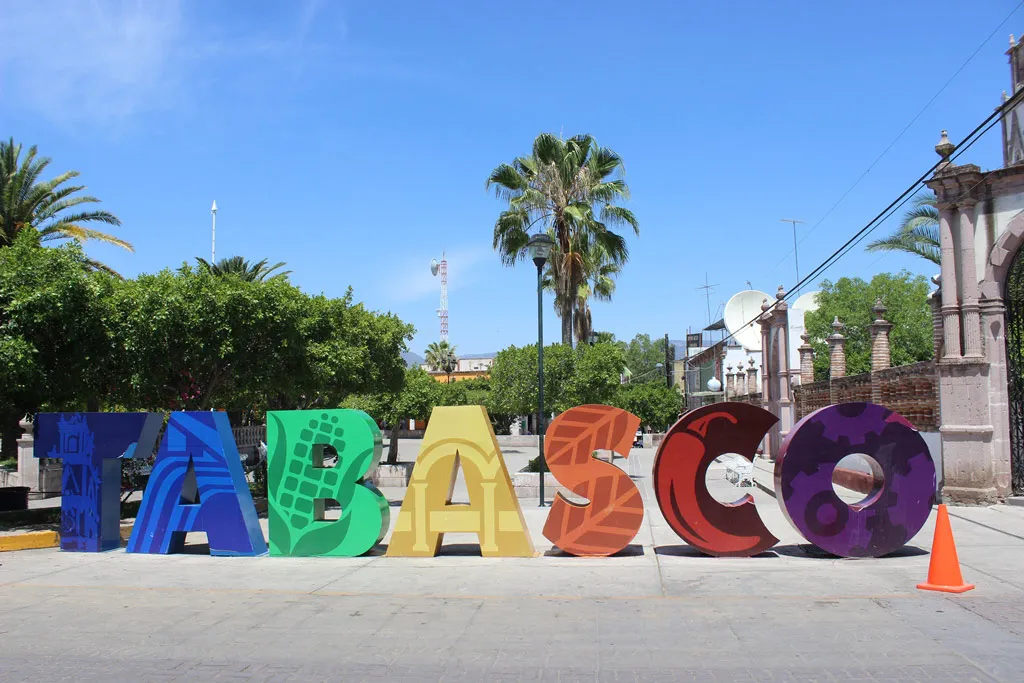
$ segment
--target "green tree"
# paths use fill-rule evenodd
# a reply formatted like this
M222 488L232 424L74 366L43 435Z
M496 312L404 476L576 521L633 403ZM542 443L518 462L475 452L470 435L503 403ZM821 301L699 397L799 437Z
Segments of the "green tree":
M577 405L610 403L620 385L620 379L624 366L622 350L615 344L597 343L593 345L581 345L575 350L573 368L555 405L556 412L563 412Z
M80 205L100 202L95 197L77 194L86 187L65 184L79 175L77 171L67 171L49 180L40 180L51 159L37 156L37 147L31 146L22 158L22 145L10 140L0 142L0 248L11 246L19 232L30 230L37 231L42 242L71 239L83 242L91 240L113 244L133 252L131 244L106 233L86 226L97 222L118 227L121 221L109 211L74 209ZM83 255L80 259L85 267L110 271L108 267Z
M683 408L683 397L676 387L669 388L663 383L631 383L619 386L610 404L629 411L641 418L641 423L644 428L657 432L664 432L678 419Z
M618 342L624 353L625 366L629 369L631 377L631 383L658 383L665 384L664 364L665 360L665 344L663 338L652 340L649 334L638 334L629 342ZM656 367L661 364L661 368Z
M805 315L805 325L815 351L815 374L818 379L828 378L829 356L826 339L833 333L832 322L837 317L846 326L841 332L846 338L847 375L854 375L870 371L870 325L874 317L872 309L879 297L888 309L886 319L893 324L890 334L890 347L894 366L932 359L933 349L931 314L927 299L929 288L926 278L903 271L897 274L883 273L875 275L869 283L860 278L840 278L837 282L823 281L818 299L818 309Z
M551 273L556 291L556 308L562 320L562 344L572 347L574 330L573 314L578 302L578 291L588 277L584 255L592 248L600 248L611 263L622 266L629 258L625 239L610 228L626 225L639 235L639 224L632 212L615 202L629 198L628 186L621 176L623 165L621 158L610 149L598 146L590 135L580 135L566 140L544 132L534 139L531 156L518 157L510 164L501 164L492 171L486 185L495 190L498 197L508 202L508 208L499 215L494 227L493 245L506 265L513 265L526 256L530 230L538 224L553 236L556 246L551 256Z
M545 409L548 415L553 415L580 404L609 402L619 384L623 365L622 350L614 344L599 343L592 345L581 345L576 350L557 343L544 348L544 365ZM537 361L536 346L517 347L513 346L498 352L491 370L491 406L498 414L515 415L533 415L537 409Z
M404 420L428 420L433 408L437 405L441 395L441 385L425 371L420 368L411 368L406 371L403 386L396 392L384 395L380 398L383 418L391 426L391 435L386 464L395 464L399 455L398 446L398 432Z
M458 366L458 359L455 353L455 347L446 341L433 342L428 346L425 352L425 360L427 364L432 370L437 371L444 372L447 378L447 382L451 383L451 374Z
M937 265L940 263L939 213L937 207L937 200L933 192L927 191L914 196L914 208L905 213L897 229L888 237L871 242L866 247L868 251L899 251L917 255Z
M222 276L233 275L247 281L261 281L272 278L284 278L293 271L273 272L287 265L283 261L269 266L267 258L253 263L240 256L233 256L224 258L212 264L200 257L195 258L200 268L216 276Z
M112 343L103 324L101 299L111 279L104 274L88 273L85 267L87 260L78 244L69 244L53 249L40 249L40 235L34 231L24 231L15 236L10 246L0 249L0 427L4 459L16 453L19 420L41 409L64 410L80 409L103 389L104 372L107 367Z

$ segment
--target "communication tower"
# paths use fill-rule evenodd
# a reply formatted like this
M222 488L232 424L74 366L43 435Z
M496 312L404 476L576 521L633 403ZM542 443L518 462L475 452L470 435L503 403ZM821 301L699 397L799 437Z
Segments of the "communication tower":
M440 303L437 313L440 320L440 341L448 341L448 307L447 284L447 262L443 251L440 263L436 259L432 259L430 266L432 275L440 277L441 286Z

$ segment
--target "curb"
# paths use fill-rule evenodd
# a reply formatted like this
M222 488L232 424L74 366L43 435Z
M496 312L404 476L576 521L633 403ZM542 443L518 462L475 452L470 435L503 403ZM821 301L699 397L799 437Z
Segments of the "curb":
M0 536L0 552L7 552L25 550L54 548L60 546L60 534L56 531L41 531L37 532L27 532L20 534L8 536ZM130 536L134 522L130 522L120 525L120 536L122 541L126 542Z
M54 531L42 531L38 532L28 532L21 534L9 536L0 536L0 552L50 548L58 547L60 543L60 536L58 532Z

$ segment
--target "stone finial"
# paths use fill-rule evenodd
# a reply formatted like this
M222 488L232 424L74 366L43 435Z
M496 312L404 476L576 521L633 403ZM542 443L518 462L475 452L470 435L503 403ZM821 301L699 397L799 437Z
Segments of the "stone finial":
M872 312L875 314L876 318L875 322L885 322L885 318L884 314L887 312L887 308L882 301L881 297L877 298L875 305L872 308Z
M839 319L836 315L833 322L831 326L834 332L830 339L836 338L845 339L841 333L845 326Z
M950 155L955 151L956 147L948 138L948 134L946 130L942 130L940 141L935 147L936 153L940 156L942 161L948 163Z
M761 307L762 312L767 312L770 308L771 307L769 303L767 298L764 298Z
M1006 103L1009 99L1009 97L1005 90L1003 90L1002 93L1002 99L1003 103Z
M1016 42L1014 34L1011 33L1009 36L1009 44L1010 48L1012 48L1016 46Z
M776 299L780 301L784 299L786 295L785 289L783 285L779 285L777 291L776 295Z

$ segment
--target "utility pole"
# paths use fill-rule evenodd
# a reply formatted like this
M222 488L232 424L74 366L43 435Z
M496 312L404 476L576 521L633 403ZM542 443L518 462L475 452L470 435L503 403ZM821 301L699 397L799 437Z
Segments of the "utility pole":
M212 219L212 229L211 252L211 266L216 263L215 254L216 224L217 205L214 199L211 209Z
M664 335L665 353L665 370L667 387L671 389L672 387L672 354L670 352L670 345L668 332Z
M784 222L791 223L793 228L794 254L796 277L796 283L800 283L799 264L798 266L797 237L796 228L797 224L802 224L804 221L793 219L780 219L780 222ZM799 286L794 286L797 291L799 291Z

